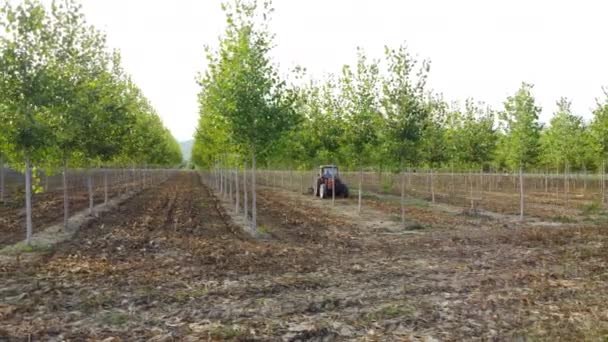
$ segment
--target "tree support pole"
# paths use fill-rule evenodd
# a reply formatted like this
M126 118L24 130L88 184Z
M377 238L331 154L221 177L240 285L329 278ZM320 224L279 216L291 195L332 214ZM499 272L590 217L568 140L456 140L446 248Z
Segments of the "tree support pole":
M359 177L358 196L358 214L361 214L361 210L362 194L362 181L363 173L362 168L360 165L359 172Z
M249 209L248 208L248 193L249 189L247 187L247 164L245 161L244 165L243 182L244 201L244 205L243 207L245 222L247 223L249 219L248 216Z
M520 220L524 221L524 193L523 174L523 166L520 166L519 174L520 188Z
M239 177L238 170L237 168L234 172L235 176L235 192L236 200L235 211L236 215L238 215L240 211L240 203L239 184Z
M435 203L435 196L434 183L433 170L431 167L430 172L430 181L431 191L432 203Z
M401 221L402 225L405 225L405 179L405 175L403 171L401 171L401 204Z
M26 241L27 245L31 245L31 242L33 234L32 213L32 170L29 152L26 152L26 159L25 182L26 220Z
M603 160L602 163L602 167L601 171L602 173L601 178L602 186L601 184L602 194L602 204L605 204L606 202L605 189L605 160Z
M88 170L87 175L87 184L89 199L89 215L93 215L94 213L94 208L93 210L94 204L93 185L92 174L91 170Z
M108 170L106 169L104 169L104 205L107 205L108 203Z
M257 210L256 177L256 161L255 150L252 154L252 208L252 225L251 225L253 233L257 233Z
M68 192L69 190L68 185L67 164L67 160L64 160L63 173L62 172L63 190L63 195L64 217L64 229L68 230L69 210L69 196Z
M333 173L332 176L332 208L335 204L335 194L336 190L335 177L335 173Z
M4 162L2 154L0 152L0 203L4 204L5 202L5 177Z

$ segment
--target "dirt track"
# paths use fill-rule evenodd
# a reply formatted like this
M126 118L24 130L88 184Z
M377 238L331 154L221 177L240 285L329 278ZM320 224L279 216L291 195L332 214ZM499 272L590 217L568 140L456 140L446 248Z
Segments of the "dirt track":
M577 340L598 338L608 330L608 313L604 307L607 293L605 268L608 258L602 246L608 242L608 232L596 225L567 228L533 227L505 228L501 222L414 206L408 207L408 219L418 230L396 229L394 207L379 204L359 217L354 215L354 201L339 201L336 208L307 196L269 189L261 190L259 205L260 225L270 238L255 241L232 225L220 204L194 173L183 173L160 186L146 190L107 215L87 225L69 242L57 247L39 264L4 266L0 274L0 338L76 340L99 339L171 341L175 340L276 339L296 340L319 339L417 340L508 339L531 337L550 340L558 337Z

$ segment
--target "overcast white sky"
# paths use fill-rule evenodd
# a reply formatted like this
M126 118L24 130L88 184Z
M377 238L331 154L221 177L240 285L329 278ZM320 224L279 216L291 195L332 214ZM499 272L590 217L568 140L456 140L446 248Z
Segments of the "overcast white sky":
M568 96L572 101L575 112L588 118L597 98L602 96L601 86L608 86L608 46L606 42L608 1L552 1L422 0L404 1L376 0L372 1L324 0L274 0L275 11L271 28L276 35L275 61L285 70L296 65L302 65L315 75L339 71L342 65L354 61L357 46L363 47L371 56L381 57L384 45L398 45L405 42L412 53L432 61L430 84L435 91L443 93L448 100L463 100L468 97L484 101L496 108L525 81L535 84L535 94L543 109L541 120L548 121L560 96ZM219 0L93 0L84 2L84 10L89 21L107 33L110 47L121 49L125 67L159 112L163 120L179 141L189 139L195 130L198 115L196 73L205 69L203 48L206 43L217 47L217 38L224 30L224 20Z

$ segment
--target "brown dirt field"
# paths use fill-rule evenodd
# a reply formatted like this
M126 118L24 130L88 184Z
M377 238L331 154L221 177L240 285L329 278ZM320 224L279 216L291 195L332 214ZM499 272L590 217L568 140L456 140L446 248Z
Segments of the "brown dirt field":
M601 340L608 335L607 287L608 233L601 222L587 222L571 226L511 225L494 218L478 217L417 205L407 206L407 226L402 228L394 205L379 201L356 214L356 201L338 199L334 208L330 202L282 190L261 188L259 198L259 222L265 238L254 239L232 224L225 210L194 173L183 173L161 185L144 191L81 229L72 240L47 251L42 261L33 264L13 263L0 266L0 339L18 340L185 341L216 340L398 340Z
M32 212L33 230L34 234L52 225L63 222L63 191L51 191L34 195L32 201ZM25 209L23 201L16 202L14 201L3 206L0 203L0 248L21 241L25 239ZM69 198L70 212L73 213L86 209L89 203L88 195L87 191L80 190L69 192ZM96 188L94 197L95 204L103 203L103 188ZM122 193L122 189L118 187L113 187L108 189L108 194L110 198L117 196Z

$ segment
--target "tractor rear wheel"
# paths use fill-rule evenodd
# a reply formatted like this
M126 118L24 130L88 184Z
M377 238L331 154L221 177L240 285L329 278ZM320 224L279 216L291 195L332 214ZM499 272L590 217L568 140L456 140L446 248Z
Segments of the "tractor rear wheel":
M345 185L343 185L342 194L343 198L348 198L349 194L349 191L347 186Z
M325 184L321 184L319 188L319 197L322 199L324 199L327 194L326 190L326 186Z

